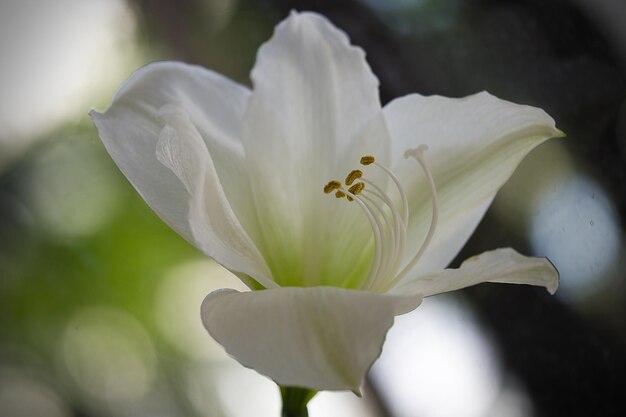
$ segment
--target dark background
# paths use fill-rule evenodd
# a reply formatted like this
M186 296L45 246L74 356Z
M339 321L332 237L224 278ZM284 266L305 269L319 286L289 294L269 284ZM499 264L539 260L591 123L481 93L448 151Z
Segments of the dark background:
M131 188L108 157L86 115L91 106L104 110L118 85L138 66L157 59L174 59L200 64L247 85L256 50L291 9L316 11L325 15L367 53L367 59L379 79L382 103L412 92L458 97L485 90L501 98L544 108L569 136L541 146L524 161L453 265L472 255L497 247L512 246L524 253L550 257L561 272L561 288L555 297L535 288L484 284L441 299L441 306L450 305L470 320L475 336L488 342L503 382L490 387L491 400L473 416L626 416L626 278L624 237L626 152L626 4L622 1L540 0L264 1L187 1L139 0L120 4L125 18L93 23L107 28L110 49L96 49L94 62L63 61L69 42L53 35L72 19L89 23L71 37L86 36L96 8L85 11L68 0L62 7L34 1L1 6L0 23L17 28L14 36L0 45L5 56L0 75L6 85L18 85L16 96L3 94L0 120L12 122L26 114L26 129L0 130L0 393L0 416L95 416L158 415L215 416L246 415L229 401L262 404L247 415L263 415L263 403L278 401L272 386L228 361L207 339L208 356L202 353L203 338L180 342L187 333L176 333L179 326L197 333L193 312L184 316L181 305L198 303L211 288L236 285L234 279L205 260L157 219ZM330 414L317 405L312 415L363 415L365 408L375 415L447 416L424 407L419 415L389 388L388 373L375 371L368 381L366 399L325 398ZM56 83L51 67L66 75L82 64L88 81L72 97L59 98L50 108L81 104L44 125L30 109L52 96L44 87L25 99L31 86ZM414 369L415 379L429 374L411 363L412 344L395 333L389 342L404 345L406 369ZM442 396L452 404L464 396L442 384ZM101 71L119 50L125 51L116 70ZM416 381L413 397L417 404L427 395ZM169 302L174 290L197 297ZM439 372L452 384L461 374ZM524 401L503 401L512 392ZM27 101L18 118L17 114L20 99ZM340 401L353 405L340 412Z

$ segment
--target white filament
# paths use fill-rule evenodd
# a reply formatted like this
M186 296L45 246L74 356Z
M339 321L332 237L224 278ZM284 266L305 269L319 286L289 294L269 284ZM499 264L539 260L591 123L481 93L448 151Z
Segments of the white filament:
M408 217L409 213L408 200L399 180L392 171L381 164L377 162L373 163L380 168L386 173L387 173L392 180L395 184L400 194L403 206L403 222L406 228L408 225Z
M393 267L392 263L395 259L396 247L396 240L393 233L384 233L387 231L391 231L393 227L388 215L383 207L372 198L367 195L372 193L365 193L365 189L361 199L366 200L366 204L373 214L376 213L383 218L386 227L383 227L379 222L379 228L384 236L383 239L381 255L382 257L380 275L386 275Z
M371 225L374 234L375 250L375 254L374 259L370 268L366 282L373 282L378 274L380 265L382 247L381 246L381 239L380 232L378 226L379 223L375 220L373 215L369 209L361 199L355 195L349 192L348 190L341 188L340 190L350 197L354 199L359 205L362 209L366 215Z
M436 189L432 175L424 158L423 153L428 149L426 145L420 145L418 148L406 151L404 156L407 158L412 157L418 161L426 176L429 184L432 202L432 214L430 227L424 240L417 252L401 272L397 274L391 284L391 287L403 279L409 271L410 272L417 263L432 240L435 232L438 219L438 201Z
M401 221L399 213L397 209L389 197L378 187L369 181L365 180L362 181L371 185L376 191L372 191L367 189L363 190L363 193L370 194L383 201L390 210L393 224L393 231L391 226L388 227L389 233L389 240L394 242L393 248L389 256L390 271L393 273L398 269L398 265L401 261L401 257L404 251L406 236L406 228ZM387 216L385 208L379 206L379 211L385 216Z

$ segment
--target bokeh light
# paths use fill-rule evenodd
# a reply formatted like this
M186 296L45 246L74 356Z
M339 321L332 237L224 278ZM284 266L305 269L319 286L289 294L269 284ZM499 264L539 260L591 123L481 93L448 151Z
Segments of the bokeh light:
M59 347L60 361L77 387L98 403L109 406L137 401L147 395L152 388L156 377L156 356L151 339L141 324L129 314L118 309L91 307L78 312L66 326Z
M100 150L83 135L74 137L67 137L62 141L51 143L47 151L41 153L31 161L32 167L27 186L28 193L27 200L38 222L37 226L46 231L56 238L64 240L85 237L98 231L115 216L120 202L120 185L116 174L102 156Z
M418 309L411 313L396 318L394 326L389 332L381 357L372 369L374 379L394 416L401 417L453 417L457 416L476 417L484 416L498 395L502 377L496 354L486 334L482 332L467 308L450 298L427 298Z
M157 295L155 308L156 322L163 334L169 342L191 358L198 360L222 360L226 357L223 349L209 336L202 324L199 312L203 299L211 292L220 288L232 288L243 292L249 289L231 273L211 260L205 259L182 264L167 272L160 285Z
M61 122L84 117L95 96L111 89L126 75L135 52L133 38L135 31L134 17L124 0L61 0L52 2L44 0L0 1L0 15L2 19L0 26L0 54L4 63L0 80L0 162L0 168L25 150L32 141Z
M559 296L577 298L590 297L605 289L615 277L614 269L622 250L622 240L616 211L607 195L597 182L581 174L577 174L559 183L552 193L544 195L537 208L537 213L532 221L531 240L534 252L548 257L559 269L561 276Z
M18 369L13 367L0 365L0 416L5 417L72 417L71 411L56 391L51 387L45 383L40 374L29 375Z
M232 417L242 417L254 415L260 417L274 417L280 414L280 396L277 386L270 380L249 369L242 367L235 360L230 359L209 367L197 368L192 371L189 384L191 396L199 411L210 409L216 398L221 405L224 415Z

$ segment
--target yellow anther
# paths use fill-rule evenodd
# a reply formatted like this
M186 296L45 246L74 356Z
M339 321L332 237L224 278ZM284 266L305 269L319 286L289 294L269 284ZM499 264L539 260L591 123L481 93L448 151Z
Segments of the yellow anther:
M351 185L352 185L355 180L361 178L363 173L359 170L352 170L347 176L345 180L346 185L350 186Z
M336 190L342 187L340 182L336 180L333 180L324 186L324 193L328 194L335 190Z
M373 156L364 156L360 159L360 163L365 166L369 165L375 162L375 157Z
M335 197L339 199L344 197L347 195L344 192L339 190L340 191L336 191L335 196Z
M348 190L351 193L355 195L359 195L365 187L365 183L361 182L358 182L350 187Z

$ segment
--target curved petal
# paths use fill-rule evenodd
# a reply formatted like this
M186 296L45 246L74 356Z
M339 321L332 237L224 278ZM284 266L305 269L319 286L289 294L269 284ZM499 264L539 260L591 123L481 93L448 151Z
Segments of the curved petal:
M466 259L458 269L449 269L426 275L416 277L406 281L393 289L390 293L395 294L419 294L425 297L445 292L452 291L485 282L489 282L513 284L525 284L545 287L552 295L556 292L559 281L559 274L553 265L545 258L528 257L521 255L511 248L501 248Z
M197 247L229 269L250 275L267 288L276 287L265 262L260 253L237 219L226 197L210 154L200 135L182 109L172 106L165 106L160 113L166 124L160 133L156 151L156 158L174 173L185 187L190 196L187 200L189 205L188 222Z
M425 156L433 175L437 188L439 200L439 221L434 239L423 257L413 270L412 275L418 275L442 269L454 258L478 224L498 190L511 175L521 160L535 147L549 138L564 135L555 126L554 120L541 109L507 102L485 92L460 99L454 99L438 96L410 95L393 101L385 107L384 113L392 140L393 168L404 183L410 201L411 213L408 237L409 243L414 245L423 238L430 223L431 203L428 187L415 162L403 158L404 151L424 143L430 148Z
M353 261L362 251L343 250L351 243L341 237L356 223L368 224L358 214L358 210L336 201L322 192L324 185L332 179L343 179L350 170L357 167L360 156L373 152L383 158L388 154L389 144L378 95L378 82L365 61L363 50L350 45L347 36L319 14L294 12L276 27L273 37L260 48L252 75L254 90L244 116L242 135L258 218L265 244L262 250L274 274L282 284L319 285L327 270L331 270L341 278L340 270L349 270ZM361 227L363 240L369 240L369 229ZM337 268L326 268L329 264L341 266ZM365 130L370 123L375 129Z
M374 361L380 354L386 333L392 324L394 316L408 312L416 308L421 302L421 296L395 296L329 287L311 287L305 288L287 287L278 289L240 293L234 290L219 290L208 295L202 305L202 320L209 333L232 355L241 363L271 378L280 385L301 387L319 390L335 390L350 389L357 393L362 379Z
M214 158L215 166L228 198L236 211L240 207L250 207L251 203L248 180L240 174L245 166L243 148L238 138L241 120L250 91L220 75L200 67L177 62L157 62L139 69L123 85L114 97L111 107L103 114L94 111L90 113L106 148L120 169L155 212L169 225L189 241L193 241L187 220L188 204L188 195L185 188L174 174L156 159L156 144L164 124L158 114L164 105L176 105L183 108L202 137Z

